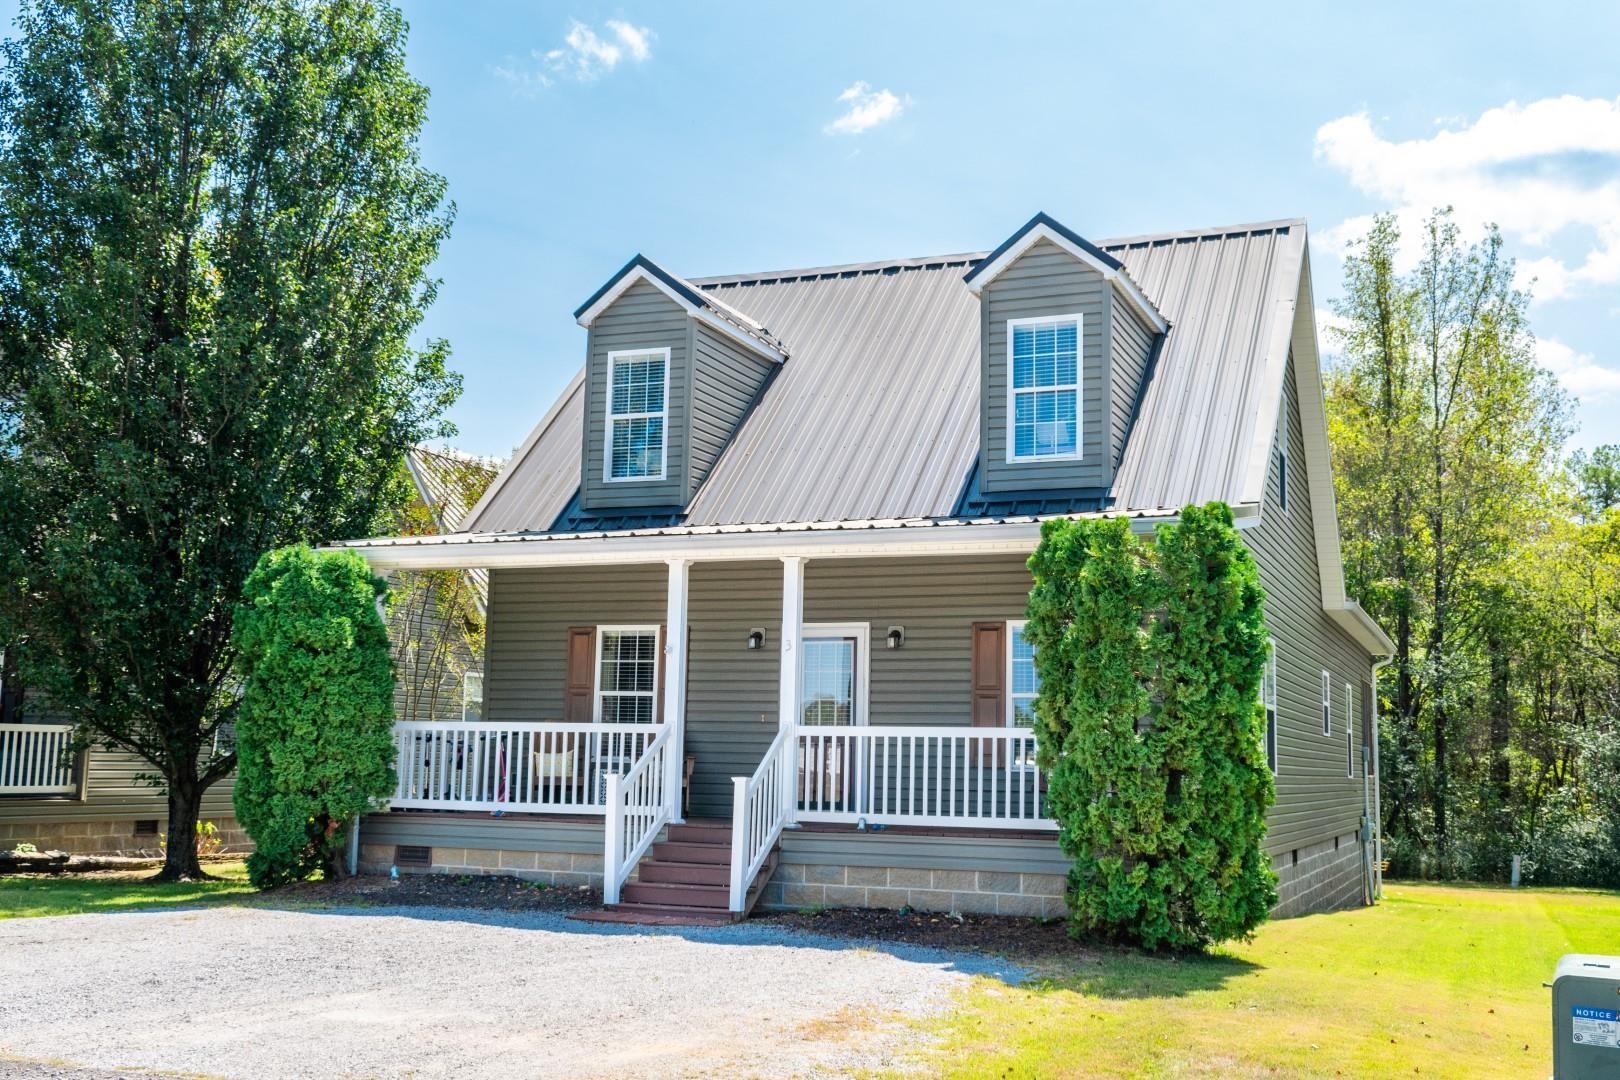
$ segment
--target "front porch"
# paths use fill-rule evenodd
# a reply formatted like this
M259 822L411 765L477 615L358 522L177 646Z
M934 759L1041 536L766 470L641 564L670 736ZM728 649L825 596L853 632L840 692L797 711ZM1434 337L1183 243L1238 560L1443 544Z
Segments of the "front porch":
M688 819L724 825L724 888L708 869L689 873L713 887L722 910L741 914L764 893L778 856L812 834L830 834L850 843L924 830L937 850L933 865L864 865L861 857L834 872L785 861L770 896L778 905L826 889L875 891L902 904L910 891L977 893L979 868L966 854L1016 837L1055 854L1055 824L1047 817L1033 734L1009 707L999 654L994 678L974 673L979 626L1007 627L1021 614L1029 585L1023 552L937 559L667 559L661 564L496 570L492 576L484 721L397 723L399 782L382 835L397 835L405 817L482 816L480 832L552 821L571 830L570 846L578 848L581 825L598 834L603 899L616 905L652 847ZM1026 896L1019 873L1053 879L1052 858L1031 869L985 868L992 912L1000 895ZM550 860L554 874L580 875L578 850ZM367 862L378 862L378 817L366 823ZM1035 907L1062 891L1043 879ZM464 852L506 849L400 844ZM522 854L496 854L495 862L529 863ZM546 872L535 864L478 868ZM986 686L999 695L995 708L985 708ZM441 860L424 868L448 871L457 864Z

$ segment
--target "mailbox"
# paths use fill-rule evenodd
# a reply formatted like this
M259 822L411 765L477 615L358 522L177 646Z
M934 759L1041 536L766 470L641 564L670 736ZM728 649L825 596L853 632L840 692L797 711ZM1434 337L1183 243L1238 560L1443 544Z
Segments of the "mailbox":
M1620 957L1573 954L1560 958L1552 984L1554 1080L1620 1080Z

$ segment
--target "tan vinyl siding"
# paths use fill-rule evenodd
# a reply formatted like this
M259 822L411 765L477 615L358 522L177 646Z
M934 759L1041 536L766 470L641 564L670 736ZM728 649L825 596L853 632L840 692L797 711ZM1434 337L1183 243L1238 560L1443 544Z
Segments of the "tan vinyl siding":
M128 752L99 749L89 750L86 771L88 780L86 798L62 797L35 798L8 796L0 797L0 823L96 821L107 820L167 819L167 799L164 791L138 780L137 775L154 772L150 764ZM201 818L205 821L234 816L231 799L234 777L228 777L210 788L204 795Z
M787 864L860 866L983 871L1065 875L1072 864L1062 852L1053 833L1035 836L1019 833L968 830L926 833L889 830L880 833L834 830L810 827L782 833L782 861Z
M1370 678L1370 657L1327 618L1323 611L1293 362L1290 358L1284 390L1289 428L1289 512L1282 513L1275 456L1271 457L1262 525L1243 534L1257 560L1267 594L1264 613L1278 649L1278 799L1269 819L1268 850L1278 854L1356 831L1363 811L1363 784L1358 760L1356 777L1346 777L1343 684L1353 683L1356 700L1352 722L1359 730L1361 682ZM1320 710L1322 670L1333 674L1333 735L1323 736Z
M1043 239L986 286L981 296L981 448L981 489L999 491L1106 486L1111 478L1109 301L1110 287L1101 274ZM1083 315L1079 405L1081 459L1008 463L1007 444L1010 434L1007 415L1008 363L1007 320L1078 313Z
M585 412L581 505L586 509L682 505L685 501L685 469L692 333L691 321L680 306L646 281L636 283L598 317L589 332L584 408ZM669 348L669 362L665 452L666 474L662 480L604 482L603 478L610 351Z
M694 324L694 363L691 385L689 458L686 473L688 479L687 498L700 487L764 384L772 368L771 364L733 340L703 325Z
M1111 463L1116 466L1123 455L1129 430L1130 420L1140 393L1153 347L1155 332L1145 327L1127 305L1110 293L1109 302L1111 328L1112 373L1110 430L1111 438Z

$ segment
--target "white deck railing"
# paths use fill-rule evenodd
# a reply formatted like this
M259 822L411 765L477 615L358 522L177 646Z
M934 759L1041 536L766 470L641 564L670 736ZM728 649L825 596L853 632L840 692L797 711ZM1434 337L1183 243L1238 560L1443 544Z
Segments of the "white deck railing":
M790 733L784 728L771 745L752 777L733 777L734 793L729 909L735 913L743 910L749 885L764 864L780 835L788 814Z
M623 774L612 773L606 779L606 816L604 826L604 903L618 903L621 888L640 859L672 816L665 759L670 743L671 726L659 725L656 736Z
M77 789L74 760L69 753L73 730L71 725L3 724L0 728L0 795L40 795L73 794Z
M1045 783L1035 763L1036 737L1028 729L901 726L828 727L799 725L795 730L798 768L794 789L794 814L798 821L934 826L1033 829L1056 829L1056 825L1045 813Z
M395 724L397 785L390 804L394 808L503 811L569 814L603 814L606 810L609 777L628 770L660 733L658 725L402 721Z

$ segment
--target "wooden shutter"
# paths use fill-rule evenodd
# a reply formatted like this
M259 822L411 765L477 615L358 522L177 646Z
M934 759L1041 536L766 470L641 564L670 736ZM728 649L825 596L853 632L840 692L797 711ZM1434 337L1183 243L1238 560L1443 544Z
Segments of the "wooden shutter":
M664 718L664 696L667 655L665 649L667 627L661 624L658 629L656 642L655 717L655 722L662 723Z
M1365 756L1367 772L1373 771L1374 756L1371 752L1376 735L1375 724L1375 711L1376 705L1375 690L1372 684L1364 680L1361 684L1361 709L1362 745L1367 752Z
M567 666L563 721L573 723L591 723L594 718L594 698L596 671L596 627L571 627L568 632Z
M972 703L971 722L974 727L1002 727L1006 721L1006 689L1005 685L1006 625L1000 622L975 622L972 628Z

